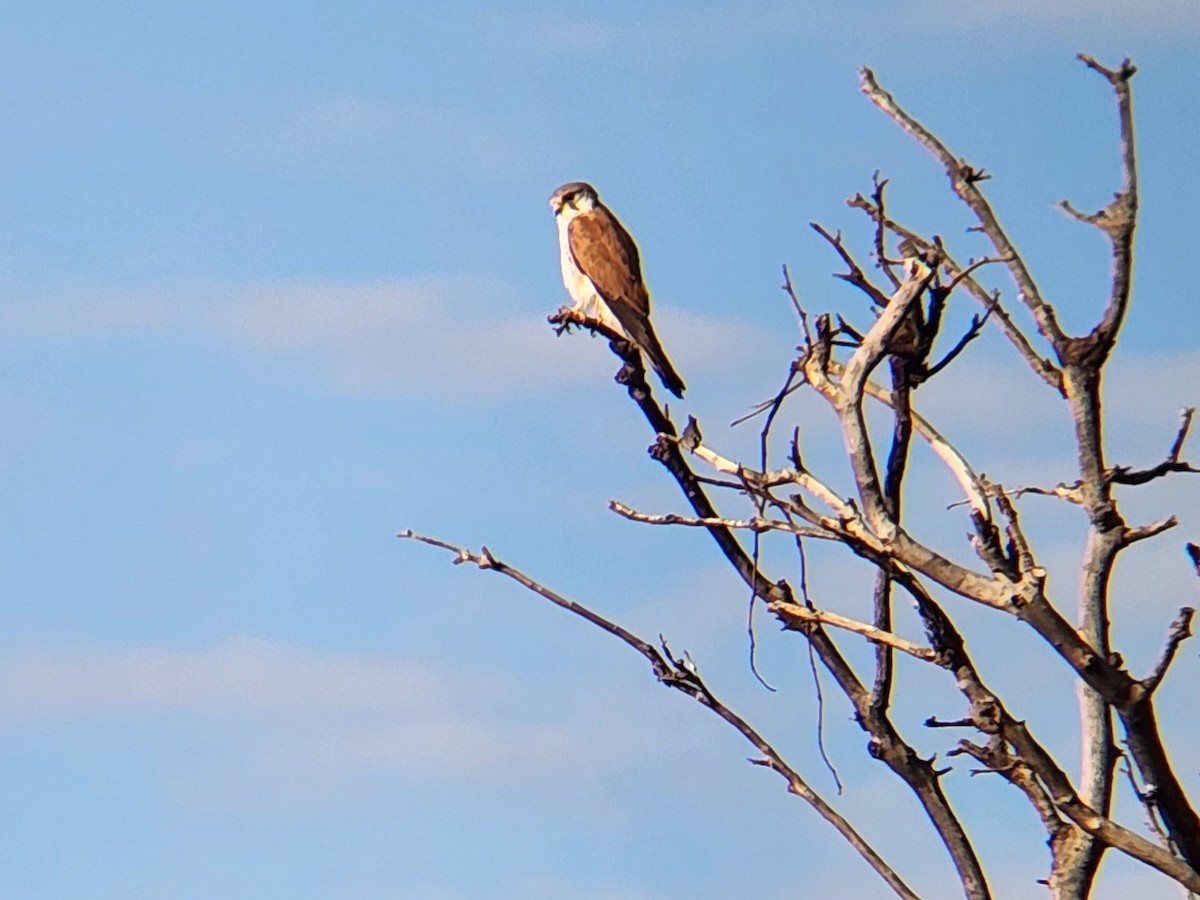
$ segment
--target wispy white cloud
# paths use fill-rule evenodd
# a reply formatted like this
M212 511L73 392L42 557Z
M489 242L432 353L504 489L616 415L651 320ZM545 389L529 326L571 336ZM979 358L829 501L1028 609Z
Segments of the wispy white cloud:
M243 712L317 710L432 710L466 688L466 679L438 666L409 660L315 653L251 638L236 638L206 649L89 647L76 649L10 652L0 664L0 722L14 728L34 723L98 715L106 717L145 713L222 711Z
M557 10L539 15L536 27L530 27L527 18L515 17L525 34L536 34L538 48L550 53L667 59L702 57L760 49L767 43L815 34L853 36L857 42L869 45L882 17L894 15L884 4L869 3L853 6L829 1L800 5L767 0L709 3L702 8L689 7L683 11L645 15L632 20L600 15L574 15ZM1200 5L1190 0L1149 0L1144 4L1131 4L1122 0L1061 0L1049 3L1036 0L970 0L923 0L905 13L904 21L919 22L926 33L967 29L1001 30L1025 43L1050 36L1092 40L1126 37L1130 33L1174 39L1200 30Z
M314 96L274 114L243 120L223 137L224 152L266 171L282 174L324 175L373 182L411 181L415 173L450 173L487 180L521 173L537 150L527 135L516 135L499 120L486 114L422 102L378 100L350 94L331 93Z
M87 293L14 302L0 309L0 330L13 338L199 336L305 366L334 389L345 393L426 397L463 402L481 402L554 386L604 380L616 367L605 342L577 334L556 339L540 312L512 313L521 306L511 285L483 279L434 278L341 282L293 280L226 286ZM667 306L654 312L661 335L678 367L690 376L720 374L736 369L765 349L777 349L780 340L755 325L694 315Z
M621 769L642 752L619 732L586 718L574 721L507 720L503 714L519 700L515 681L503 672L466 669L412 659L319 652L243 637L200 650L159 647L58 649L9 653L0 665L0 733L8 738L45 728L72 729L135 722L162 735L204 733L203 744L165 768L166 788L173 804L197 812L230 812L264 808L300 808L345 794L362 779L382 776L394 782L505 786L563 782L581 765L598 777Z
M595 15L578 16L556 10L537 15L535 22L526 14L514 14L506 18L518 33L537 36L536 45L544 52L574 56L594 54L664 58L675 58L733 52L798 31L809 17L793 4L770 0L749 5L743 3L710 5L705 8L687 8L682 11L621 20Z
M969 354L919 391L916 400L919 408L953 439L961 435L982 436L990 441L1000 435L1009 439L1009 446L1020 446L1021 439L1035 439L1040 447L1055 446L1073 457L1072 428L1067 405L1028 370L1015 353L1004 352L996 355ZM1167 449L1181 407L1200 403L1200 353L1140 354L1118 350L1106 371L1104 386L1109 436L1127 442L1153 441L1153 447Z
M1056 35L1084 39L1107 35L1114 38L1135 34L1156 34L1168 37L1179 37L1200 28L1200 5L1188 0L1148 0L1144 3L1133 4L1119 0L1058 0L1049 3L1038 0L979 0L965 3L954 0L925 0L923 5L932 25L996 28L1036 36L1049 30Z

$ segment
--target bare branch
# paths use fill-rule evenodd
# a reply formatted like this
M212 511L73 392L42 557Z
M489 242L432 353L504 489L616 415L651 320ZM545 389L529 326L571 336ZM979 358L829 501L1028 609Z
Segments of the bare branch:
M1007 742L997 735L992 737L984 747L964 739L959 741L957 747L947 752L946 756L968 755L985 767L972 774L998 774L1025 794L1041 820L1048 834L1053 837L1064 827L1064 823L1047 791L1030 766L1011 754ZM944 722L930 720L925 723L930 727L960 727L973 725L970 719L957 722Z
M654 403L652 387L647 382L642 355L634 344L623 335L599 319L592 318L573 308L564 306L546 319L559 336L570 331L572 327L578 327L609 339L609 347L622 362L622 366L613 378L616 382L625 386L629 395L639 406L657 432L675 434L675 429L666 411Z
M940 361L929 367L923 375L926 380L933 377L948 366L954 359L958 357L968 344L978 337L983 327L990 315L990 310L981 317L977 315L973 316L971 323L967 330L955 345Z
M918 265L916 270L886 302L886 310L872 326L845 366L843 376L843 387L847 401L860 395L863 383L882 357L890 350L889 342L933 278L937 267Z
M1035 373L1049 386L1061 395L1063 391L1061 373L1053 362L1037 353L1026 336L1001 303L998 292L990 293L974 278L968 275L962 279L962 284L994 319L1005 336L1016 349ZM911 240L924 249L931 248L933 243L888 217L882 220L887 228L900 237ZM846 201L848 205L863 211L874 220L878 221L880 214L878 208L860 194ZM954 277L966 268L946 253L943 260L943 267ZM1009 262L1008 258L993 258L997 261Z
M1181 410L1181 422L1175 438L1168 453L1167 460L1171 462L1178 461L1191 426L1194 417L1195 407L1188 407Z
M1143 526L1125 528L1122 538L1122 546L1127 546L1138 541L1154 537L1179 525L1176 516L1171 516Z
M938 662L938 654L933 650L915 643L888 631L884 631L872 625L831 612L811 608L800 604L777 601L769 604L770 610L782 617L785 621L789 619L796 620L786 625L793 630L804 630L804 623L815 622L835 627L861 635L872 643L888 646L926 662Z
M860 267L845 248L840 231L835 234L831 234L819 223L811 222L810 227L823 237L835 250L847 266L849 271L836 277L859 288L871 299L873 303L881 308L885 307L888 302L888 295L872 284ZM890 270L885 269L890 276Z
M1012 497L1018 497L1029 494L1052 497L1077 505L1082 505L1082 500L1079 490L1079 481L1071 485L1061 483L1051 488L1045 488L1034 485L1018 487L1007 491Z
M1008 264L1014 261L1011 256L986 256L978 260L968 260L967 266L962 268L954 267L951 280L946 286L947 293L952 291L965 281L973 276L976 271L985 266L1000 263ZM991 311L990 305L987 311Z
M1111 203L1095 214L1081 214L1064 201L1062 207L1075 217L1098 227L1109 237L1112 248L1112 282L1108 304L1101 320L1078 348L1098 364L1103 361L1111 350L1127 310L1132 286L1133 238L1139 204L1134 127L1132 105L1131 79L1137 70L1126 58L1117 69L1109 69L1088 55L1080 54L1079 59L1089 68L1104 76L1113 88L1118 109L1120 132L1123 185Z
M982 480L973 470L963 454L927 419L915 410L911 410L911 416L914 429L947 468L958 483L968 502L974 510L985 518L990 519L991 514ZM891 408L895 408L896 400L893 392L873 381L868 381L863 388L867 395ZM844 370L836 363L831 363L830 374L841 377Z
M872 709L869 692L818 622L804 633L815 653L854 708L856 720L870 735L870 753L897 774L914 792L950 856L969 900L986 900L990 895L986 877L969 837L941 788L940 774L903 739L884 711ZM679 439L663 428L650 453L663 462L700 518L718 516L702 485L680 454L683 450L694 452L724 472L737 474L741 481L752 483L744 468L711 452L702 455L699 428L692 419ZM841 511L837 518L823 517L806 508L798 498L792 498L790 506L803 520L838 532L861 544L873 540L855 510L813 477L802 471L792 472L794 482ZM790 585L785 581L771 581L765 578L729 529L712 525L708 530L737 574L767 602L793 601ZM649 400L645 402L630 392L652 425L665 418ZM822 355L822 323L819 318L816 337L805 358ZM801 467L796 453L796 470Z
M985 176L957 158L933 133L902 109L892 96L879 85L870 69L860 69L861 89L868 99L933 155L943 166L954 191L974 213L983 232L992 243L999 256L1007 259L1007 266L1018 287L1022 300L1032 313L1041 334L1058 350L1065 345L1066 337L1059 326L1053 309L1043 298L1023 259L1018 253L977 185Z
M650 643L584 606L560 595L495 557L485 548L478 554L458 546L408 530L397 534L400 538L414 540L451 551L455 554L455 564L472 563L481 569L494 571L506 576L554 604L575 614L624 642L648 660L660 682L695 699L733 727L762 754L763 759L751 761L779 773L787 783L788 791L804 800L847 841L898 896L911 900L920 899L859 833L818 794L761 734L716 697L703 681L695 667L687 658L677 659L670 652L664 640L662 653Z
M1163 829L1155 806L1154 797L1155 792L1152 787L1143 789L1139 786L1136 775L1127 756L1122 755L1123 769L1129 780L1131 789L1146 813L1146 824L1155 834L1163 846L1169 846L1170 841L1168 836Z
M1189 862L1200 857L1200 820L1174 769L1158 729L1152 694L1140 683L1136 683L1126 699L1115 705L1125 728L1125 740L1144 782L1155 786L1157 806L1172 844L1183 858ZM1194 891L1200 892L1200 877L1195 888L1187 881L1179 880Z
M1017 568L1017 573L1032 572L1038 569L1037 563L1027 539L1021 527L1019 516L1015 506L1004 493L1002 489L997 486L994 490L998 508L1007 521L1006 534L1013 552L1009 553L1010 558L1015 555L1019 564Z
M1179 459L1194 417L1195 409L1190 407L1181 410L1181 422L1171 446L1165 459L1154 467L1142 470L1133 470L1128 467L1116 466L1109 470L1107 477L1111 483L1130 485L1139 485L1175 472L1194 473L1200 470Z
M1123 466L1115 466L1109 470L1110 481L1115 484L1130 485L1140 485L1172 473L1200 473L1200 470L1189 463L1178 461L1165 461L1149 469L1141 470L1132 470Z
M1066 774L1050 754L1033 736L1024 722L1013 717L998 698L984 683L967 654L961 637L950 622L914 580L901 574L902 581L918 602L918 609L937 623L930 626L932 644L944 657L944 665L954 672L957 685L969 701L971 708L970 725L988 734L998 736L1012 745L1018 760L1027 765L1043 784L1055 807L1080 828L1107 846L1118 849L1177 880L1191 890L1200 890L1200 875L1184 861L1116 823L1082 800Z
M1196 890L1200 857L1200 823L1161 743L1152 699L1191 623L1173 626L1159 664L1143 681L1134 680L1109 644L1108 592L1111 573L1120 549L1173 527L1174 518L1129 528L1114 499L1113 484L1139 484L1175 471L1197 471L1180 458L1190 422L1189 412L1164 463L1146 470L1104 466L1100 374L1126 313L1130 291L1137 188L1128 61L1115 71L1080 57L1113 85L1120 115L1125 186L1110 205L1096 213L1067 212L1105 231L1113 245L1113 282L1108 304L1100 323L1086 337L1068 337L980 189L987 174L958 160L938 138L904 111L864 68L861 87L870 100L934 155L993 247L996 255L960 267L948 261L938 239L901 241L902 279L885 253L888 233L904 234L884 210L884 182L877 175L873 200L852 201L873 215L875 259L893 285L891 297L870 282L841 239L814 225L849 269L839 277L859 287L882 312L865 335L829 315L816 316L813 331L784 269L785 287L801 320L805 343L782 389L760 409L770 412L760 439L760 460L754 470L705 447L694 419L680 437L645 385L640 356L618 338L611 346L626 363L618 375L658 436L650 453L668 467L696 511L696 517L650 516L623 508L638 521L706 527L747 584L786 625L803 633L854 707L856 720L871 734L871 749L914 788L951 853L969 896L985 896L988 890L964 831L938 789L938 773L899 738L877 697L881 674L894 649L947 667L971 704L970 723L992 739L986 748L971 745L1028 796L1050 833L1055 858L1051 882L1088 889L1105 846L1118 848ZM1080 474L1075 484L1027 491L1067 498L1087 512L1090 528L1082 572L1078 626L1068 621L1046 592L1046 580L1008 496L990 491L952 447L910 410L906 391L946 366L981 329L987 317L978 318L941 363L927 366L949 292L962 285L979 300L1039 376L1068 400L1074 422ZM1011 718L974 672L956 630L926 592L925 578L955 593L1021 618L1062 657L1087 687L1082 704L1084 761L1078 790L1020 720ZM794 602L788 581L771 582L759 570L759 536L768 529L837 540L879 568L875 623L868 624ZM957 476L971 504L976 543L991 573L967 569L916 539L900 526L899 486L905 467L909 429L920 432ZM840 497L801 465L797 449L790 469L770 470L766 450L770 427L799 376L829 402L838 417L855 480L855 499ZM1121 717L1140 780L1153 788L1166 833L1182 860L1110 820L1114 713ZM999 303L976 279L981 265L1003 263L1061 368L1038 354ZM684 450L737 481L722 483L748 496L757 514L741 520L718 515L685 461ZM909 643L891 628L887 595L880 606L878 585L889 589L893 579L914 597L931 646ZM824 627L851 631L877 643L876 691L866 692ZM883 482L862 404L868 394L893 407L894 439ZM870 381L874 370L885 358L893 368L893 389L889 392ZM751 555L734 534L739 529L753 533ZM853 347L846 363L838 363L842 347ZM802 493L781 497L793 484ZM918 305L928 289L929 308ZM768 505L784 519L767 517ZM663 647L669 664L681 667Z
M914 305L935 276L935 269L914 261L906 275L907 279L888 301L886 307L842 369L840 383L830 378L831 359L828 352L810 352L803 358L807 380L833 407L841 423L844 444L851 463L858 495L866 521L879 537L888 540L897 527L881 485L863 409L864 389L872 371L890 350L891 341L912 313ZM828 334L827 321L824 332Z
M889 280L894 291L900 287L901 280L894 273L890 262L887 257L884 238L886 231L883 223L885 206L885 189L889 180L881 178L880 172L876 171L873 175L873 199L877 208L881 210L881 214L876 224L874 244L877 267L883 270Z
M783 289L790 299L801 325L806 347L811 348L813 340L806 313L800 302L793 285L788 268L785 264L782 268L784 279Z
M1046 786L1056 807L1078 826L1106 846L1119 850L1176 880L1192 891L1200 891L1200 876L1193 868L1173 854L1107 818L1082 800L1071 785L1066 775L1048 753L1031 736L1023 723L1009 720L1003 730L1004 737L1011 742L1021 758L1027 762Z
M1151 672L1142 682L1143 689L1149 694L1153 693L1158 687L1164 678L1179 647L1185 639L1191 636L1191 625L1195 610L1189 607L1183 607L1179 612L1168 631L1167 640L1159 659Z
M837 536L821 529L802 526L790 522L759 517L747 519L736 519L717 517L691 517L674 514L650 514L637 511L619 501L613 500L609 503L610 510L629 520L652 525L674 525L690 527L721 527L738 530L747 530L760 533L768 531L782 531L804 537L829 540L836 540Z
M825 504L846 524L860 530L865 529L865 525L853 507L811 473L793 467L765 472L759 472L727 458L703 444L698 425L694 417L689 416L689 423L682 438L673 438L663 434L662 439L681 446L720 472L736 475L744 481L747 488L754 490L790 484L795 484Z

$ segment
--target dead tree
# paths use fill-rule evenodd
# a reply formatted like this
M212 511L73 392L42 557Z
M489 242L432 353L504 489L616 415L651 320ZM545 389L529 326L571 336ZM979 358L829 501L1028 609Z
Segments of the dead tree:
M1174 528L1174 517L1146 524L1129 524L1114 495L1115 485L1138 485L1194 469L1182 456L1193 413L1187 409L1166 458L1147 469L1112 464L1105 456L1101 379L1128 310L1139 198L1131 92L1135 68L1127 59L1114 69L1081 55L1082 63L1112 86L1118 114L1123 182L1110 204L1092 214L1062 202L1066 214L1103 232L1112 246L1111 293L1096 325L1084 335L1069 335L981 188L986 172L967 164L882 88L870 70L861 71L861 89L868 99L934 157L992 249L985 258L960 262L940 238L904 227L886 208L884 180L847 202L869 221L873 263L861 264L841 235L813 225L846 268L837 276L867 296L877 315L857 328L839 316L806 314L785 268L784 289L794 305L804 339L777 396L757 410L764 418L761 459L755 468L733 461L705 440L694 417L680 429L654 397L637 351L601 323L562 311L550 319L561 331L577 325L606 336L623 363L618 378L657 436L649 452L677 482L693 514L647 514L614 502L613 511L639 523L704 528L747 587L786 628L804 639L851 706L856 721L869 736L868 750L913 792L930 820L969 899L993 896L971 837L946 795L941 768L919 754L892 715L896 653L944 670L962 696L962 715L952 720L926 719L924 726L967 732L948 752L1002 777L1030 803L1048 835L1049 865L1044 881L1055 899L1090 896L1103 853L1120 853L1159 871L1188 891L1200 893L1200 820L1160 735L1155 695L1189 630L1194 610L1184 607L1169 626L1157 665L1140 677L1127 669L1109 631L1110 579L1121 550ZM916 391L949 366L965 364L962 351L988 324L999 329L1047 389L1062 399L1072 420L1079 470L1071 483L1019 488L989 480L916 408ZM1065 672L1082 682L1080 728L1085 763L1076 783L1043 744L1019 707L993 692L956 624L953 611L966 601L1017 619L1062 658ZM755 728L717 698L686 655L677 656L662 639L656 646L493 557L405 531L403 536L452 550L458 561L501 573L631 645L649 661L658 679L712 710L756 747L760 764L782 775L789 791L812 805L900 897L917 897L900 876ZM779 532L802 554L807 540L839 543L874 569L873 619L861 622L816 605L802 584L765 572L752 545ZM926 443L957 482L972 525L968 540L980 564L962 565L921 537L921 523L902 518L901 499L914 439ZM853 479L853 496L841 496L804 463L797 432L791 432L785 465L774 464L767 451L787 397L800 389L816 393L836 415ZM1088 524L1077 611L1051 591L1037 550L1023 529L1018 507L1028 494L1042 494L1077 508ZM1126 755L1149 828L1132 827L1112 817L1118 758ZM948 298L965 293L980 306L969 327L936 359ZM924 627L924 641L897 633L892 608L899 596L912 602ZM850 663L839 644L862 639L874 645L874 670L864 674ZM878 449L867 424L869 406L890 419L890 447ZM984 270L1005 270L1015 299L985 286ZM717 508L716 496L731 496L745 511L735 518ZM1033 327L1021 326L1015 307L1023 306ZM1187 547L1200 573L1200 548Z

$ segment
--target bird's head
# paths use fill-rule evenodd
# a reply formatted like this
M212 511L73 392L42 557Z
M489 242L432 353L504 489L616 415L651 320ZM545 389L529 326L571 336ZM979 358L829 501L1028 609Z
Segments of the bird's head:
M584 182L570 182L559 187L552 195L549 202L552 210L556 216L568 211L576 213L590 211L598 202L598 196L595 190L591 185Z

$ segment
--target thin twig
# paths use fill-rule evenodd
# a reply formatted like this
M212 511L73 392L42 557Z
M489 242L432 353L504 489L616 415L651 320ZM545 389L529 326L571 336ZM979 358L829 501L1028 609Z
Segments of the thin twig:
M789 522L756 516L748 519L740 519L717 517L700 517L684 516L672 513L660 514L651 514L638 511L617 500L613 500L608 504L611 511L629 520L652 525L670 525L711 528L718 527L762 533L766 531L783 531L801 536L829 540L833 540L837 537L823 530Z
M785 399L792 390L793 383L801 371L796 366L790 366L786 379L780 388L769 410L760 434L760 471L767 469L770 432ZM755 590L751 588L747 611L747 633L749 645L749 666L754 677L763 687L772 692L777 690L767 682L758 669L756 652L757 646L754 624L754 608L759 596ZM760 518L766 515L766 501L760 493L752 491L752 485L747 485L747 492ZM754 531L752 541L752 559L755 571L758 572L761 555L761 532Z
M989 292L974 277L968 276L961 281L968 291L994 318L1002 332L1036 374L1049 386L1062 395L1063 389L1061 372L1052 361L1037 353L1024 333L1001 303L999 292ZM883 218L887 228L901 238L910 240L925 249L931 248L933 243L890 218ZM874 220L878 219L879 213L870 200L859 194L847 200L847 205L862 211ZM965 268L946 253L942 263L952 279ZM1008 261L1004 259L993 258L997 261Z
M1142 686L1147 693L1153 693L1159 686L1166 674L1182 642L1191 636L1191 625L1195 610L1189 607L1183 607L1180 611L1168 630L1167 639L1162 652L1152 671L1142 682Z
M1063 207L1075 216L1101 229L1110 238L1112 251L1112 280L1109 301L1100 321L1079 346L1083 352L1101 361L1106 359L1115 341L1128 307L1132 287L1133 241L1139 203L1135 134L1132 106L1131 79L1138 69L1126 58L1117 69L1107 68L1085 53L1077 57L1090 69L1104 76L1112 86L1117 104L1120 134L1123 186L1110 203L1094 215L1080 214L1064 202Z
M943 370L965 349L967 345L979 336L984 325L990 316L991 309L981 317L977 315L973 316L969 327L952 349L937 363L927 368L923 374L924 380L928 380Z
M839 279L847 282L859 288L879 307L885 307L888 303L888 295L872 284L852 256L845 248L840 231L835 234L829 232L817 222L811 222L810 227L823 237L835 250L849 269L848 273L834 275Z
M899 288L900 280L892 270L891 265L886 254L884 238L885 234L885 227L883 223L885 206L885 190L888 180L881 178L880 172L876 171L873 176L873 199L881 214L877 222L875 231L874 242L877 267L881 268L890 282L893 291Z
M987 177L984 173L962 162L930 131L898 105L893 97L879 85L873 72L866 67L860 70L860 88L868 99L933 155L944 168L954 191L974 213L982 231L992 243L999 256L1005 259L1008 268L1019 289L1021 298L1033 315L1039 330L1057 351L1065 345L1066 336L1059 327L1054 310L1043 298L1039 289L1022 257L1018 254L988 202L978 187L978 183Z
M782 288L787 294L797 315L805 341L806 346L812 347L812 337L806 312L800 302L792 282L788 267L785 263L782 267L784 282Z
M1174 472L1195 473L1200 471L1188 463L1180 460L1183 447L1190 430L1195 412L1195 408L1189 407L1182 410L1180 424L1167 455L1164 460L1155 466L1144 470L1133 470L1128 467L1116 466L1110 469L1107 474L1110 482L1127 485L1139 485Z
M1141 526L1129 527L1125 529L1121 537L1121 546L1128 546L1138 541L1154 537L1177 526L1179 520L1173 515L1160 520Z
M780 614L786 619L795 620L789 625L795 630L803 630L803 623L817 622L858 634L877 645L890 647L925 662L938 662L939 658L938 653L931 648L923 646L870 624L849 618L836 613L810 608L799 604L778 602L770 605L772 611Z
M1131 789L1146 813L1146 824L1157 837L1163 846L1170 847L1170 839L1163 829L1159 819L1154 801L1154 792L1152 788L1142 789L1139 785L1135 773L1127 755L1122 754L1121 758L1123 763L1122 769L1128 777Z
M1191 426L1195 412L1195 407L1186 407L1180 412L1181 420L1180 425L1167 457L1168 461L1178 461Z

